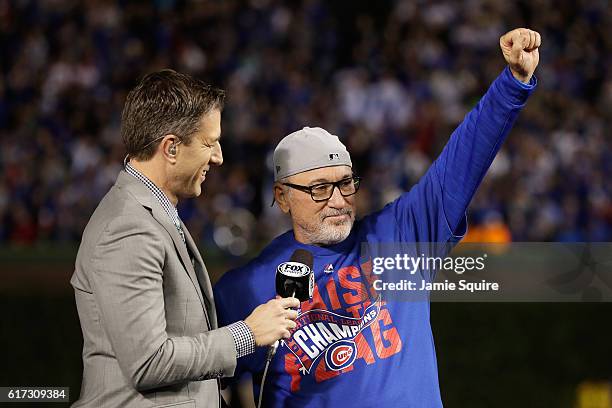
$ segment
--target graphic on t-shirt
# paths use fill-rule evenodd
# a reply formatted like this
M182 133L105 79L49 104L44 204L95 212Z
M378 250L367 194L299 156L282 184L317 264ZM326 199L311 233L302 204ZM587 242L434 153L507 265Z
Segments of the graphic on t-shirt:
M338 371L352 365L357 355L357 348L354 340L356 336L378 318L381 307L380 295L377 300L364 310L363 315L359 318L344 316L321 309L315 309L300 313L296 321L297 327L291 332L291 338L283 342L298 359L301 365L300 371L304 374L310 372L312 366L320 357L324 355L326 365L330 370Z

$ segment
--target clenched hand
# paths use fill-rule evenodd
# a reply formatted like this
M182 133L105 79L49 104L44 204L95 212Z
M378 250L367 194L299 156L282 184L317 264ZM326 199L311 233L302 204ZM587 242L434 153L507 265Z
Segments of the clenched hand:
M524 28L517 28L503 35L500 39L500 47L514 77L518 80L528 84L539 62L539 48L541 44L541 37L538 32Z

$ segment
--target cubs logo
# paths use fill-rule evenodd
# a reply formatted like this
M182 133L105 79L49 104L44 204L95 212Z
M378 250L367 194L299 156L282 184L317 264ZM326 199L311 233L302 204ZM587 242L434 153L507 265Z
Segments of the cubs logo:
M314 309L300 314L296 320L297 326L291 333L291 337L283 342L296 357L301 365L300 370L303 374L309 373L311 369L318 359L323 355L326 366L331 370L338 371L351 366L357 357L357 348L354 340L362 331L378 318L381 307L381 300L379 296L376 301L366 308L362 316L358 318L344 316L321 309Z
M352 341L339 341L327 350L325 357L325 363L331 370L339 371L351 365L354 361L356 357L356 344Z

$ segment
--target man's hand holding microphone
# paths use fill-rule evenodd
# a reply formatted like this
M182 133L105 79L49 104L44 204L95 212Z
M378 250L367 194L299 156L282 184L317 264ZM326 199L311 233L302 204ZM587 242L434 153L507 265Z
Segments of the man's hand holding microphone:
M300 301L294 297L282 298L278 297L264 304L257 306L249 316L244 321L253 333L254 339L257 346L268 346L273 345L278 339L286 339L290 337L290 331L296 327L295 319L299 316L297 311L290 308L298 309L300 305Z
M291 330L296 329L296 321L301 301L312 299L314 285L313 262L313 254L305 249L297 249L292 255L289 261L278 265L275 278L277 297L257 307L244 321L252 331L257 346L271 346L268 359L273 356L278 346L278 339L289 339Z

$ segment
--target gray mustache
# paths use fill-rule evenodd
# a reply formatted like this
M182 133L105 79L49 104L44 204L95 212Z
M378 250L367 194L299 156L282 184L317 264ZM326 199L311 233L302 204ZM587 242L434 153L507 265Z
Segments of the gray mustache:
M340 210L323 214L322 217L322 219L333 216L344 215L350 215L352 214L352 210L347 208L347 209Z

